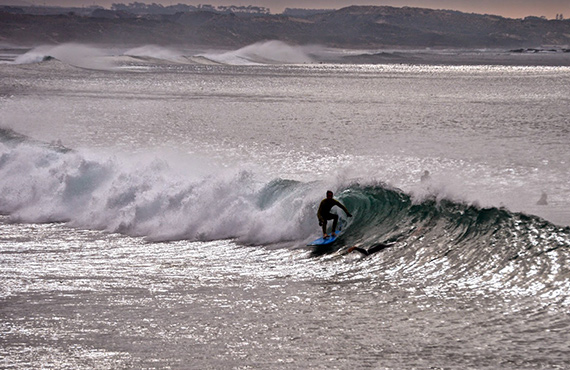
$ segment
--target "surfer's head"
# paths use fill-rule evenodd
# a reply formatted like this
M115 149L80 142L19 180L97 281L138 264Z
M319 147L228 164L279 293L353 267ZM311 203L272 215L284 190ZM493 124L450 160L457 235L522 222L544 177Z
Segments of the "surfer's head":
M328 198L332 198L333 196L333 192L329 190L326 192L326 197Z

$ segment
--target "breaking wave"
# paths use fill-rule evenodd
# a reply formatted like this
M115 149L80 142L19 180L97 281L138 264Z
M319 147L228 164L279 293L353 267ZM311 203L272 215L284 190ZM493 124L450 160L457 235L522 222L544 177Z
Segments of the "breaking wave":
M123 52L115 50L107 50L91 46L71 43L54 46L50 45L38 46L21 55L17 56L13 63L20 64L40 63L49 60L56 59L66 64L82 68L102 70L111 70L123 66L132 67L133 64L142 63L146 65L171 63L180 64L215 64L238 65L289 64L298 64L311 63L315 61L314 55L321 49L317 46L292 46L280 41L267 41L257 43L232 51L215 51L204 53L183 51L156 45L147 45L129 49Z
M171 49L155 45L147 45L127 50L122 55L129 56L145 58L151 58L159 60L170 61L174 62L179 63L187 62L182 53L178 51Z
M277 202L270 204L264 198L263 182L257 180L250 170L221 168L207 172L203 168L213 168L199 157L182 172L159 157L148 159L134 159L117 156L109 157L35 142L7 129L0 129L0 212L19 222L65 222L74 227L99 229L136 236L144 236L151 240L170 240L174 239L205 240L236 238L248 243L269 243L302 238L302 227L314 201L301 192L281 192Z
M16 64L25 64L38 63L53 59L57 59L64 63L81 68L94 69L112 69L113 65L106 58L106 53L101 49L84 45L71 43L54 46L50 45L39 46L17 57L14 62Z
M294 248L303 246L318 235L319 229L315 215L317 206L323 195L323 183L311 183L282 179L260 180L258 174L244 169L216 169L199 159L183 173L158 157L151 160L101 156L33 141L9 129L0 129L0 213L7 215L12 222L64 222L73 227L105 230L133 236L142 236L151 241L170 240L207 240L234 239L238 242L253 245L276 245ZM427 197L420 200L409 194L381 183L372 182L348 183L336 189L336 195L355 216L347 220L338 243L328 248L314 251L316 255L326 256L354 245L367 249L386 242L396 243L384 253L383 269L439 278L444 274L447 284L460 284L470 278L492 285L501 278L500 286L513 284L520 288L544 289L568 283L563 267L569 263L570 229L556 226L540 218L499 208L484 208L455 201Z
M301 64L314 62L313 57L309 54L312 47L296 46L292 46L280 41L269 41L256 43L237 50L221 53L208 53L200 55L206 58L222 64L237 65L250 65L273 64Z

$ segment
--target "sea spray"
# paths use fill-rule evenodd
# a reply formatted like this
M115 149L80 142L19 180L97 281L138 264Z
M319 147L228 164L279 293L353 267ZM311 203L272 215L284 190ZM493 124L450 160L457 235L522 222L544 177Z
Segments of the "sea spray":
M177 51L171 48L168 48L156 45L146 45L127 50L123 54L127 56L144 57L174 62L185 62L182 52Z
M221 53L208 53L201 55L207 58L220 63L234 65L278 64L296 64L311 63L315 60L308 54L309 47L292 46L280 41L269 41L256 43L237 50Z
M55 58L60 61L80 68L107 70L114 67L111 63L105 60L106 53L101 49L95 47L79 44L69 43L55 46L51 45L45 45L36 47L29 51L17 57L14 62L16 64L24 64L37 63Z
M119 232L129 235L144 236L152 240L170 240L174 239L205 240L236 238L246 243L269 243L303 238L301 225L306 224L316 199L307 198L305 193L288 191L278 195L277 200L271 204L259 200L265 196L264 185L250 171L242 169L219 169L206 175L195 175L189 167L187 173L181 173L160 158L131 158L118 155L110 157L87 151L63 151L29 141L14 145L12 138L4 134L4 141L0 143L0 190L2 197L0 212L9 215L16 222L66 222L71 226ZM204 174L200 164L195 172Z

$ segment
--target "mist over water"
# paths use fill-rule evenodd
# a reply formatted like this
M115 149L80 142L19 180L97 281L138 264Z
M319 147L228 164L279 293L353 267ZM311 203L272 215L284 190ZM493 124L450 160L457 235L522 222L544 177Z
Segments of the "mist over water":
M570 72L569 68L497 65L465 66L391 64L361 65L319 63L331 50L268 42L229 52L178 50L154 46L112 51L75 45L33 49L14 62L0 65L0 259L1 367L14 368L269 368L436 368L520 369L568 367L570 207L568 129ZM328 188L351 210L338 243L328 248L309 248L305 245L320 234L315 211ZM380 251L370 255L347 251L351 246ZM537 204L543 193L547 195L546 203Z

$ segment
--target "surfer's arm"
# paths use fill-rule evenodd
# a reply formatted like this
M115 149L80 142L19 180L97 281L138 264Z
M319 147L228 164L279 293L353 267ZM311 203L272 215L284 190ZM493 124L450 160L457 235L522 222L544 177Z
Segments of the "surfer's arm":
M354 251L357 251L364 255L369 255L369 253L368 251L364 249L359 247L353 246L354 247L350 247L347 251L347 253L350 253Z
M352 217L352 215L344 205L338 201L336 201L336 205L342 209L348 217Z

